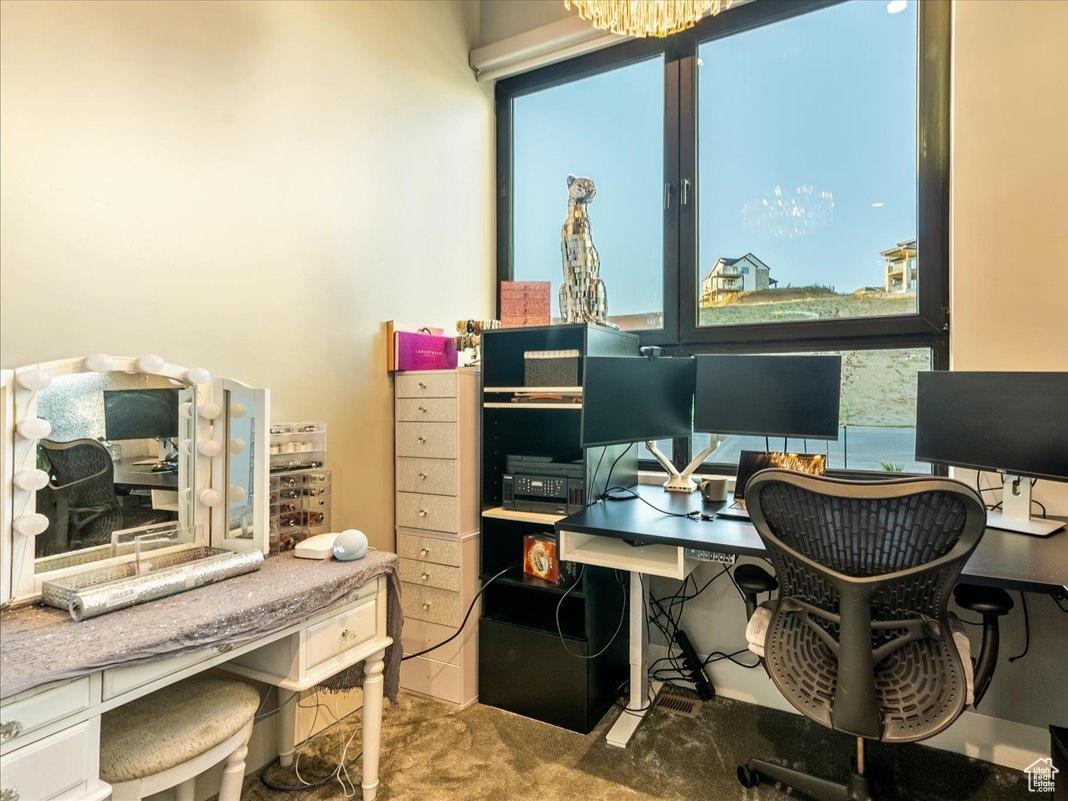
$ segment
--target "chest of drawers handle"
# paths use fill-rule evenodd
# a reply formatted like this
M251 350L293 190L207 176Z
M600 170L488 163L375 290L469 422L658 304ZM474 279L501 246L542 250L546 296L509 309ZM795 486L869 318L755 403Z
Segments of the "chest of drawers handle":
M22 722L15 720L3 722L0 726L0 743L5 743L18 737L21 733L23 729Z
M426 517L427 513L427 511L423 509L419 509L421 510L418 510L418 515L421 517Z
M418 382L418 387L423 390L427 389L427 387L426 383L422 382Z
M417 443L421 445L426 443L426 439L422 437L417 437Z
M424 611L428 611L431 607L431 603L429 601L422 603L422 608Z
M427 411L426 407L420 406L418 407L417 408L418 412L425 414Z
M425 582L429 579L430 575L428 572L423 572L420 577L423 582Z
M417 477L421 480L426 480L427 478L427 474L423 473L419 473Z

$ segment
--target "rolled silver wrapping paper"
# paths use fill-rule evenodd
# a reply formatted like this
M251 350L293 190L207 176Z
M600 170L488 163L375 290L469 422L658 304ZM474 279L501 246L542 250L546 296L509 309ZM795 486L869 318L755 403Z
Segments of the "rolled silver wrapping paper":
M141 576L133 576L93 587L87 587L74 591L69 599L68 608L73 620L78 621L189 590L259 569L263 561L263 555L259 550L213 555L197 561L157 570Z

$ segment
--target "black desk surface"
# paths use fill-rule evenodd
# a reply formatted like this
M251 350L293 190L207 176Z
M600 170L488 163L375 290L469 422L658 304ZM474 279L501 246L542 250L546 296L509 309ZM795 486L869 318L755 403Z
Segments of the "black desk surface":
M602 502L557 522L556 528L575 532L616 537L638 544L664 544L750 556L765 557L766 551L752 524L748 521L723 518L707 521L665 515L636 498L628 500ZM1036 537L988 528L961 575L970 582L1012 589L1068 595L1068 530L1063 529L1047 537ZM660 486L644 485L636 489L643 498L663 510L683 514L694 509L713 512L726 504L705 502L698 492L689 494L665 492Z
M133 463L142 460L147 457L137 457L126 459L121 459L114 462L114 484L125 488L176 491L178 487L178 476L177 471L165 472L151 472L151 464L137 465Z

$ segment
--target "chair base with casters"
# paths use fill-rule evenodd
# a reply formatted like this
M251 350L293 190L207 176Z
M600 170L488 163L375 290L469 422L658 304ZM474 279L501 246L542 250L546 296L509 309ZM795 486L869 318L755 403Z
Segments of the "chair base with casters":
M260 701L258 692L248 684L233 679L195 678L165 688L106 713L101 722L101 778L112 785L112 801L136 801L173 787L176 801L193 801L195 779L200 774L221 762L225 763L218 801L239 801L243 784L247 747Z

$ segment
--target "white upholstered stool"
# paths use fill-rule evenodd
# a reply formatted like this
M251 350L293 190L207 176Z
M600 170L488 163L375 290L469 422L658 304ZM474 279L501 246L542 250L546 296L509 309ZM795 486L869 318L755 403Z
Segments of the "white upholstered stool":
M101 778L112 785L112 801L135 801L174 786L176 801L194 801L194 777L225 759L226 763L219 792L219 801L239 801L244 775L244 762L256 712L260 703L259 693L247 683L227 678L193 678L167 687L105 713L101 723Z

